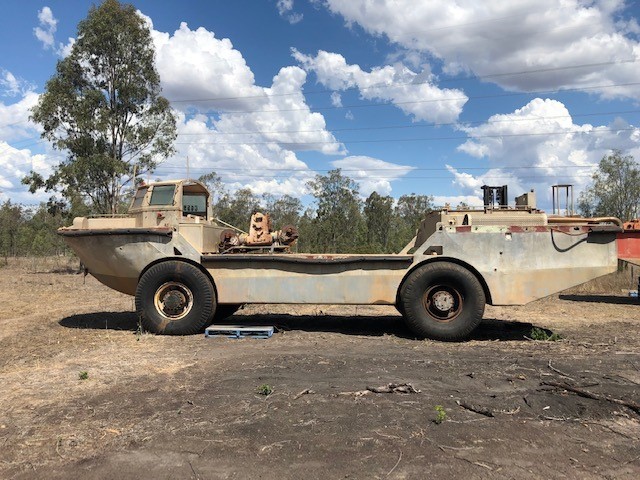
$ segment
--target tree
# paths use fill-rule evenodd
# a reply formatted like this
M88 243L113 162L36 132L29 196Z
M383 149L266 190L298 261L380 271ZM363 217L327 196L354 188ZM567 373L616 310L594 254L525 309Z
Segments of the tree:
M8 257L17 255L18 251L18 242L19 232L24 222L23 209L20 205L12 204L10 200L6 200L0 207L0 253L4 258L4 263L6 266Z
M582 215L589 217L594 216L612 216L627 220L638 217L640 205L640 168L631 155L625 155L619 150L614 150L609 154L604 156L599 163L598 169L592 176L593 183L579 195L578 207Z
M54 75L46 84L45 91L32 111L32 120L43 126L42 137L52 142L55 149L66 151L67 157L46 180L38 173L33 171L21 181L33 192L43 187L48 191L59 191L67 198L80 194L89 200L95 210L100 213L117 213L123 188L138 174L153 170L159 161L174 153L173 142L176 137L176 122L167 99L161 96L160 79L154 64L154 50L149 28L132 5L122 5L116 0L105 0L100 6L91 8L87 17L79 23L76 41L69 56L59 61Z
M413 193L408 195L403 195L399 198L394 211L395 220L393 242L391 246L394 251L400 250L413 238L420 223L424 218L427 212L433 209L433 196L419 195Z
M387 252L389 245L389 234L391 227L393 216L393 198L389 196L381 196L374 190L366 200L363 211L367 229L367 241L369 248L372 252L379 253Z
M213 212L213 216L217 218L221 218L219 210L221 200L227 196L228 198L228 192L220 176L215 172L213 171L198 178L198 181L202 182L208 189L210 193L210 201L212 205Z
M274 230L279 229L286 225L292 225L297 226L300 219L300 212L302 209L302 204L300 200L287 194L278 197L268 194L263 194L263 202L265 206L265 212L269 214L271 219Z
M313 233L315 237L316 247L320 253L330 252L339 253L360 251L366 248L362 237L363 225L361 210L361 202L358 196L358 187L354 181L342 175L340 168L328 172L327 176L317 175L308 185L317 202L317 212L313 224Z
M248 231L250 223L251 215L257 211L262 210L260 206L259 200L253 192L247 188L236 190L233 195L226 193L219 200L215 208L219 219L244 231Z

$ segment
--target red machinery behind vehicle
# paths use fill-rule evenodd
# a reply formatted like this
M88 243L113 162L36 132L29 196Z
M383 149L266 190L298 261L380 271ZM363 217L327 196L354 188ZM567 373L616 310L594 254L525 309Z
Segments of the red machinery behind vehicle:
M640 219L633 219L623 224L624 231L617 235L618 258L623 261L635 266L640 266ZM638 290L640 293L640 276L638 279Z

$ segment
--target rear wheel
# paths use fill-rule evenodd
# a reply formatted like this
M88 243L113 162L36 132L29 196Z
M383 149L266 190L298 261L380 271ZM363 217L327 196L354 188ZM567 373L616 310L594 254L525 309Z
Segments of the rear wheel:
M422 266L413 271L402 287L400 294L400 305L407 325L419 336L448 341L463 340L481 323L485 305L485 295L482 286L473 273L459 265L446 262L434 262Z
M136 310L141 320L142 326L148 331L159 334L186 335L201 332L211 322L216 306L216 298L213 286L208 277L195 266L181 261L166 261L153 266L143 274L137 286L135 298Z

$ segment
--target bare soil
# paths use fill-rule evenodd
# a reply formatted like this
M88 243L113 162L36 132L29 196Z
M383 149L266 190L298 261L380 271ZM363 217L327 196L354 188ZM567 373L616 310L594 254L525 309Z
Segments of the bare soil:
M487 307L484 322L469 342L445 343L414 339L393 307L281 306L246 307L228 320L232 323L275 325L278 331L271 339L207 339L203 336L166 337L140 333L131 297L121 295L60 265L23 262L0 268L0 293L5 307L0 315L0 478L87 479L375 478L640 479L640 412L630 407L640 402L640 305L613 282L604 293L591 286L551 297L520 307ZM410 383L420 393L374 393L366 389L388 385ZM533 326L563 336L559 341L530 341ZM585 398L556 384L575 387L597 398ZM259 395L260 388L273 390L270 395Z

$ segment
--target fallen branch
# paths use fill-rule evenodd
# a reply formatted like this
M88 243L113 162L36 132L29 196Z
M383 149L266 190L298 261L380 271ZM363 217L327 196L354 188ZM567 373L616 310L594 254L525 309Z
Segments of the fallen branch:
M548 366L551 370L560 375L571 380L572 380L576 381L570 376L556 368L552 366L551 361L550 359L548 362Z
M398 459L396 463L393 467L387 474L386 476L389 476L396 468L399 464L402 458L402 451L400 451L400 454Z
M415 389L410 383L397 384L389 383L388 385L379 387L372 387L368 386L366 390L376 393L402 393L406 394L415 393L420 393L420 390Z
M476 406L468 403L464 401L457 400L456 403L461 407L470 411L483 415L487 417L494 417L493 412L489 408L480 406Z
M471 460L461 456L454 455L454 458L465 461L473 465L479 466L489 470L491 471L495 470L492 467L484 463L476 461Z
M577 387L562 383L554 382L553 381L549 382L544 381L540 384L563 389L575 393L580 396L587 398L603 401L607 401L611 403L628 407L636 413L640 415L640 404L632 401L628 401L590 392Z
M311 394L315 393L313 390L309 389L305 389L294 396L293 400L296 400L302 396L307 394Z
M390 383L386 386L374 387L369 386L364 390L356 391L340 392L339 395L354 395L357 397L363 396L372 393L390 393L413 394L417 394L422 392L414 387L409 383L398 384Z

